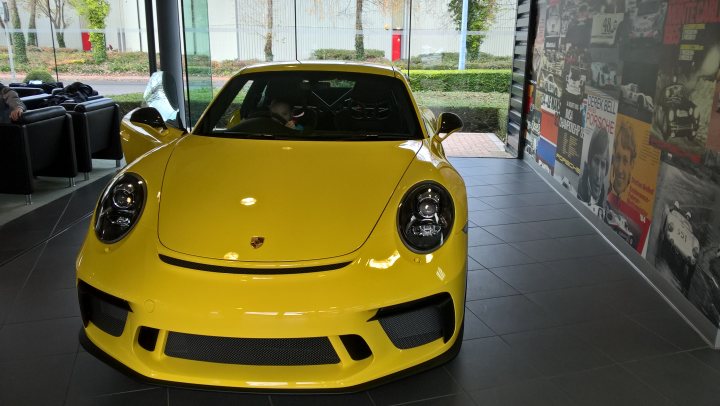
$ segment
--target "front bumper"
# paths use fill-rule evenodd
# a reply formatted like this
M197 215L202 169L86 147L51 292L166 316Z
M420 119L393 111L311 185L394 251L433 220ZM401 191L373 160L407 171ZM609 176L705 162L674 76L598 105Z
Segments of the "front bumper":
M351 263L341 269L297 274L264 275L234 274L185 268L160 260L157 250L137 247L136 255L121 255L128 247L121 247L115 253L89 238L78 261L78 285L87 346L149 380L195 385L229 387L256 390L351 391L445 361L459 349L464 307L466 276L465 250L455 249L450 241L434 256L388 256L391 263L369 259L367 253L334 260ZM456 238L458 244L466 244L466 238Z

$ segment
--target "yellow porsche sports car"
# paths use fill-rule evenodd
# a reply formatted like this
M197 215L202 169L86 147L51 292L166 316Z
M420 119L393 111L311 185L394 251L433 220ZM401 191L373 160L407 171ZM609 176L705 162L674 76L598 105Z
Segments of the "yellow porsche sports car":
M441 142L463 125L455 114L434 115L416 104L406 78L394 68L350 63L293 63L248 66L228 81L189 133L165 123L166 112L149 107L133 111L123 119L121 134L129 163L102 192L77 263L77 284L84 327L80 338L90 351L150 380L200 385L269 390L353 391L445 362L456 355L462 342L467 266L467 199L463 179L444 156Z

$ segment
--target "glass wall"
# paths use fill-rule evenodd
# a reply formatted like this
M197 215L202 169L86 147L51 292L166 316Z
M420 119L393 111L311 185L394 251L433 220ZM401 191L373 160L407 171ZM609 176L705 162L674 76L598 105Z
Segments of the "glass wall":
M515 0L468 0L467 35L461 36L462 0L357 0L340 2L333 0L181 0L186 78L189 102L212 98L213 92L244 65L270 61L315 60L355 60L396 66L410 77L416 96L434 111L455 111L464 118L466 131L503 133L508 94L514 26ZM141 0L107 0L106 16L85 16L67 0L0 0L0 82L24 82L28 74L45 74L44 80L60 81L65 85L78 81L88 84L104 95L115 96L125 111L139 102L149 73L145 19L145 2ZM201 113L190 108L190 116L197 117Z

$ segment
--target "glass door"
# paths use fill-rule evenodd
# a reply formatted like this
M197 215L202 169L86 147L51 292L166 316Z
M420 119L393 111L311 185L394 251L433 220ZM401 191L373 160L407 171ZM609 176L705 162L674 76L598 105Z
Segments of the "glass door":
M212 75L208 10L207 0L182 0L184 42L185 48L185 72L187 87L187 104L188 128L192 128L213 98Z

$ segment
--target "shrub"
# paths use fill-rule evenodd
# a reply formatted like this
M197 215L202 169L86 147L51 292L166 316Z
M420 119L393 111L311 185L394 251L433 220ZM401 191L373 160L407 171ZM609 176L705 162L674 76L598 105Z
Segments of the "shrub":
M27 83L32 80L39 80L45 83L54 83L55 79L49 72L45 71L32 71L27 74L24 81Z
M443 91L447 92L464 91L489 93L490 92L499 92L503 93L509 91L511 75L511 70L435 70L413 71L411 69L409 76L411 87L414 91Z
M312 54L311 59L320 60L355 60L356 52L354 49L350 50L340 49L316 49ZM385 57L384 51L376 49L365 49L365 60L383 58Z

